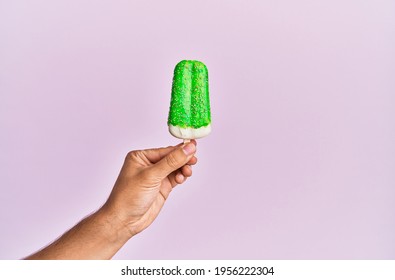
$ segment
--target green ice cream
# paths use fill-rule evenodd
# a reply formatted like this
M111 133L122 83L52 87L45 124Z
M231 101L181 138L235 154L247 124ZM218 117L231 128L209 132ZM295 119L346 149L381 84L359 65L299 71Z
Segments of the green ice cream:
M196 129L210 125L211 121L209 93L208 74L207 67L202 62L194 60L183 60L176 65L174 72L170 108L168 120L168 125L174 126L180 128L189 128ZM184 137L178 137L184 139Z

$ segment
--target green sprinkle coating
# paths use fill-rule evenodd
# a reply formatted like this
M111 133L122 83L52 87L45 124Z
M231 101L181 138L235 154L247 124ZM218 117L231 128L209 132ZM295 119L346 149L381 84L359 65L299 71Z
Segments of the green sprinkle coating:
M208 76L207 67L201 62L193 60L183 60L176 65L174 72L170 108L168 120L168 125L178 126L184 128L188 127L197 128L206 126L211 123Z

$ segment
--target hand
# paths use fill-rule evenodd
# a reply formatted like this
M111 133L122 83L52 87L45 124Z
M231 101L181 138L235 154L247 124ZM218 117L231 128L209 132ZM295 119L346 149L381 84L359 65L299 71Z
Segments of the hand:
M107 212L112 217L118 219L128 230L131 237L148 227L156 218L173 188L178 184L182 184L186 179L192 175L192 170L191 165L196 164L197 159L194 155L196 151L196 141L192 140L191 142L185 145L181 144L164 148L133 151L128 153L118 178L108 200L101 210Z
M178 184L182 183L192 175L191 165L196 164L197 160L194 155L196 151L196 141L192 140L188 145L181 144L164 148L133 151L128 154L114 187L105 205L96 212L85 218L55 241L41 250L25 258L28 259L110 259L131 237L140 232L150 225L157 216L173 188Z

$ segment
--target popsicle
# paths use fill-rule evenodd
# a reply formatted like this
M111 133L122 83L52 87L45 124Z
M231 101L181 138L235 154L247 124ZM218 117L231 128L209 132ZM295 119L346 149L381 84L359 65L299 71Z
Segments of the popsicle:
M202 62L194 60L183 60L176 65L174 72L168 123L169 131L174 137L182 139L186 142L191 139L201 138L207 136L211 131L211 119L209 93L208 74L207 68Z

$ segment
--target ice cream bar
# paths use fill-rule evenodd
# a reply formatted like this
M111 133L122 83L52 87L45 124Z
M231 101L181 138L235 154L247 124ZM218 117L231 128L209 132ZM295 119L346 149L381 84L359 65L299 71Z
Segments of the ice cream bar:
M209 94L208 73L207 68L202 62L194 60L183 60L176 65L174 72L172 88L170 108L168 120L169 132L175 137L186 140L200 138L207 136L211 131L211 120Z

